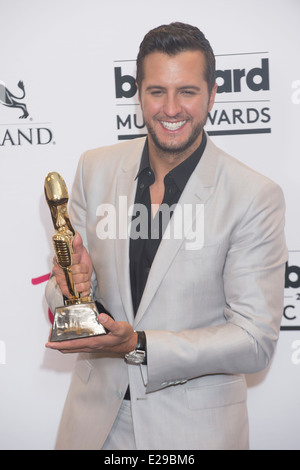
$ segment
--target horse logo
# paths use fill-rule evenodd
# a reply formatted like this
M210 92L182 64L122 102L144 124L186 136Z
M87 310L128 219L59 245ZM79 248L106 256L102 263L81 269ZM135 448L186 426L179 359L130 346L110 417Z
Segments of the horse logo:
M0 103L1 103L5 106L13 108L18 108L22 109L23 113L19 118L20 119L24 119L28 117L29 115L26 105L19 101L24 99L25 97L25 88L23 82L21 81L18 82L18 87L23 91L22 96L16 96L12 93L9 91L4 82L0 81Z

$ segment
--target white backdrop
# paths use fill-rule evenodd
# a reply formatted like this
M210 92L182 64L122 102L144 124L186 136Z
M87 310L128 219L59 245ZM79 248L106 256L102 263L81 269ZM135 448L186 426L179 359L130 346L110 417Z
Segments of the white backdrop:
M290 256L287 274L284 326L275 356L267 371L248 377L248 395L251 441L251 449L300 449L300 314L298 305L300 288L300 264L299 183L300 65L298 52L300 41L300 0L170 0L126 0L0 0L1 21L0 36L1 63L0 74L0 199L2 207L1 247L0 368L0 449L52 449L75 358L45 350L50 324L44 296L45 280L51 269L53 227L43 193L43 184L46 173L55 170L63 175L70 189L79 156L85 149L117 142L120 136L143 133L141 118L135 97L117 97L117 93L130 95L130 76L134 75L138 47L145 33L159 24L180 21L192 23L202 29L211 43L217 58L217 69L221 71L218 81L221 91L206 127L216 144L242 161L275 180L284 190L287 206L286 233ZM5 86L16 97L15 104L22 104L23 108L3 106ZM17 86L23 80L26 94ZM25 104L28 115L22 119Z

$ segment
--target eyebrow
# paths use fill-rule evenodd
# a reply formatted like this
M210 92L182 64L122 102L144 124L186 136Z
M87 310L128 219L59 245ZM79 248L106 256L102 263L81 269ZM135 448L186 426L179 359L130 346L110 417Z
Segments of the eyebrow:
M201 91L201 88L197 86L193 85L185 85L187 86L182 86L177 89L182 90L190 90ZM166 90L166 87L161 86L157 85L149 85L146 89L146 91L150 91L155 89L156 90Z

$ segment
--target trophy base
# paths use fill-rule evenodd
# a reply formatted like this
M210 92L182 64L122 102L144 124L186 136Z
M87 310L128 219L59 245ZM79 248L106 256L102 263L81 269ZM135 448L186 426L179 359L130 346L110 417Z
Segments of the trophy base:
M73 303L69 300L65 306L56 308L54 318L50 340L52 342L64 341L69 340L102 335L106 334L107 332L103 326L96 320L99 314L95 302L92 301L80 303L80 299Z

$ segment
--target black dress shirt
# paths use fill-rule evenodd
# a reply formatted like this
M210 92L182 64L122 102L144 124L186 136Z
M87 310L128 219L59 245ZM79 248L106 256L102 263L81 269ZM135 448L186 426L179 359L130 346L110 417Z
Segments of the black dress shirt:
M140 167L136 178L138 179L135 201L135 206L136 210L133 215L131 228L130 247L130 269L131 289L134 313L136 314L147 280L150 269L163 235L165 229L169 221L162 217L162 213L158 210L154 218L152 216L150 193L150 186L155 182L155 176L153 171L150 166L148 150L148 142L146 141L142 156ZM206 146L207 139L204 131L203 137L200 145L194 153L167 174L164 179L165 190L162 205L167 204L170 209L168 212L171 216L189 178L200 160ZM139 210L138 204L143 205L143 208Z

